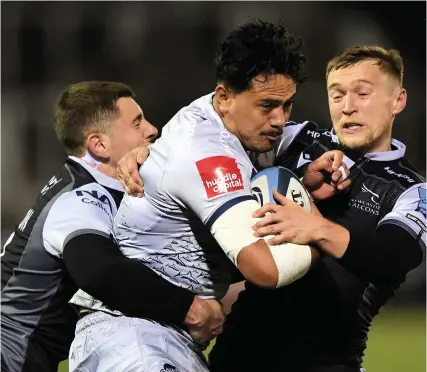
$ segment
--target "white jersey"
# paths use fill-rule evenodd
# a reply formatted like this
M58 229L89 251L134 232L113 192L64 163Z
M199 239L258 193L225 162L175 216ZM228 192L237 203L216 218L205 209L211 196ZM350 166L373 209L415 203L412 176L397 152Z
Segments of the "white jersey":
M41 191L32 207L6 242L1 255L2 274L1 311L1 322L2 366L5 370L16 371L24 369L34 371L48 371L54 365L67 358L69 347L73 339L77 313L66 304L77 289L75 284L66 272L62 258L64 248L71 239L83 234L96 234L108 237L112 235L113 216L117 213L117 205L121 199L124 191L119 182L104 175L79 158L69 157L64 164L51 178ZM45 356L36 353L41 349L47 351Z
M228 131L212 106L213 93L198 99L178 112L163 128L162 135L150 148L150 155L139 171L144 182L145 198L137 198L126 195L123 200L116 216L114 227L115 237L125 255L142 261L157 273L176 285L189 289L201 296L213 296L220 298L225 294L230 283L232 264L210 233L210 227L223 213L236 204L254 198L251 193L250 182L253 171L253 165L237 137Z

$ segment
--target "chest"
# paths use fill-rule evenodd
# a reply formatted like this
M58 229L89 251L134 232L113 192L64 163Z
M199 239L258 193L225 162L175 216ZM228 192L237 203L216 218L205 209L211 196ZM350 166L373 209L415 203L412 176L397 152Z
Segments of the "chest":
M367 174L359 171L357 175L352 179L352 184L346 192L323 202L318 205L320 211L325 217L353 231L367 232L373 232L382 218L391 211L391 207L394 203L396 196L392 188L382 179L375 176L375 174Z

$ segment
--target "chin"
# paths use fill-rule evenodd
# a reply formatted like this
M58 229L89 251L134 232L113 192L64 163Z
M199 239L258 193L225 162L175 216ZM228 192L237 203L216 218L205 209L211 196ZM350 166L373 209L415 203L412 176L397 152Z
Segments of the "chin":
M254 149L250 150L256 152L260 153L263 153L271 151L275 146L274 142L273 144L269 143L270 144L261 144L257 146Z
M340 143L340 145L346 148L354 150L359 150L369 148L372 143L372 141L368 138L357 138L352 137L348 138L347 136L340 135L338 136Z
M273 149L275 145L275 143L271 143L270 141L259 141L261 142L249 143L242 143L242 145L246 151L249 151L258 153L262 153L267 152Z

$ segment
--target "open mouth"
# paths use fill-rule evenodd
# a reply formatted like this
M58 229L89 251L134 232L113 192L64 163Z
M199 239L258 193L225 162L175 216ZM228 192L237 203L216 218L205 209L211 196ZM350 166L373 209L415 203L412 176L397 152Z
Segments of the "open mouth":
M351 134L355 133L359 131L364 127L362 124L356 123L345 123L342 128L342 131L345 133Z
M358 123L346 123L343 125L343 129L355 129L363 127L364 126Z

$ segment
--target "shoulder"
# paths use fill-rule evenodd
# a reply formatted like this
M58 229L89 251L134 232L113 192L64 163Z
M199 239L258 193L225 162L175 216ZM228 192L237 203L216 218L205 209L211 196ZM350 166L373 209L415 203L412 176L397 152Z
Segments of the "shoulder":
M306 121L302 123L289 122L285 127L280 145L276 154L275 164L287 167L293 169L298 168L305 164L314 160L324 153L337 147L337 139L330 129L321 129L318 124L312 121Z
M65 215L71 216L75 214L79 215L85 213L96 216L104 213L110 216L114 215L117 210L116 204L113 197L109 191L98 183L94 182L86 184L74 188L61 194L57 199L52 206L52 209L60 211Z
M109 237L112 232L113 219L117 212L117 208L111 194L103 187L95 182L92 182L62 193L57 199L52 201L52 205L48 212L43 229L43 240L45 248L48 252L56 256L60 256L64 247L69 240L76 236L83 234L96 234Z
M393 224L402 228L409 232L420 245L425 255L426 217L426 187L425 183L418 183L405 190L399 197L394 204L393 208L379 223L379 225L386 224Z
M337 141L335 135L333 135L331 129L327 129L321 128L315 121L305 121L301 123L293 122L288 122L285 127L283 132L282 141L279 147L278 154L279 155L290 149L294 153L296 148L298 151L309 147L315 143L320 143L327 148L329 148Z
M387 181L395 183L399 185L403 191L408 189L419 183L424 183L425 179L415 167L405 158L403 158L384 164L378 175L385 178Z

